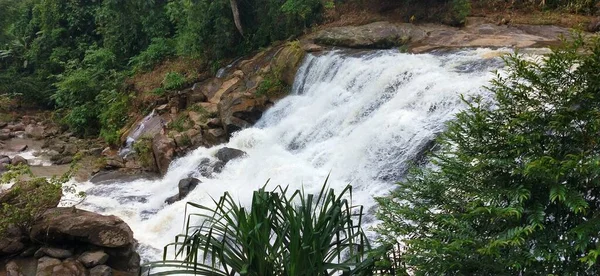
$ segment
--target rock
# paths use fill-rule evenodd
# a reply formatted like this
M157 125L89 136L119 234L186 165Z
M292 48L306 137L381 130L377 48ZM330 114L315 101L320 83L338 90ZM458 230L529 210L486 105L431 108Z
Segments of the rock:
M80 255L78 259L78 261L82 263L85 267L90 268L94 267L98 265L103 265L107 261L109 257L105 252L101 251L95 251L93 252L86 252Z
M40 258L44 256L48 256L54 258L61 259L65 259L73 256L72 252L68 250L64 249L47 247L42 247L42 248L35 252L34 257L36 258Z
M74 155L78 152L77 147L75 144L66 144L64 148L63 154L68 155Z
M21 123L19 123L12 125L8 125L7 128L12 131L15 132L19 131L23 131L25 130L25 126Z
M208 128L218 128L222 126L222 124L219 118L212 118L208 120L207 123Z
M59 160L54 161L54 164L59 165L68 164L72 162L73 161L73 157L71 156L66 156L64 157L57 159Z
M52 271L52 275L71 276L86 276L86 270L81 263L71 259L69 259L64 261L63 260L62 264L53 267Z
M112 269L109 267L105 265L99 265L89 270L90 273L89 276L112 276Z
M270 106L265 97L256 98L254 94L238 93L231 93L224 96L224 98L218 103L220 120L223 125L225 130L228 134L232 134L234 132L251 126L259 120L266 109Z
M49 257L43 257L38 260L36 276L50 276L54 275L53 272L54 267L61 265L61 261L57 259Z
M163 134L160 133L153 137L152 146L153 154L157 167L159 171L162 175L166 174L170 164L174 157L176 145L174 140L170 138Z
M12 146L10 150L14 152L22 152L28 149L28 145L24 144L20 144Z
M302 50L304 50L306 52L318 52L323 50L323 47L319 45L312 43L307 43L302 45Z
M424 39L427 35L426 31L416 25L407 23L396 24L388 22L377 22L360 26L352 26L336 27L320 31L312 35L312 39L319 44L334 46L339 46L353 48L369 48L376 49L398 47L406 44L409 42L416 42Z
M203 176L208 178L212 178L213 174L216 173L220 173L225 164L221 161L220 160L212 161L208 158L203 158L200 162L196 170Z
M23 274L20 267L18 266L16 262L12 261L11 261L7 263L5 267L6 269L6 276L23 276Z
M105 216L91 212L72 208L59 207L47 210L41 217L34 222L30 232L30 238L34 241L50 244L62 244L70 242L84 242L99 246L112 248L134 244L133 234L128 225L119 218L115 216Z
M235 77L223 83L221 87L212 95L208 99L209 102L214 103L219 103L221 99L221 97L225 94L227 94L234 90L240 82L240 78Z
M166 199L165 201L167 204L171 204L184 198L193 190L197 187L198 184L202 183L200 180L195 178L189 177L190 178L181 179L178 184L178 194L177 194Z
M226 142L228 138L226 131L220 128L213 128L215 129L210 129L205 132L204 131L203 137L206 139L204 139L208 146L217 145Z
M140 257L138 253L134 250L133 245L125 248L108 248L104 251L110 256L106 264L108 266L115 270L124 271L137 274L139 270L140 266Z
M6 255L10 255L15 254L25 249L24 241L27 239L23 236L25 235L19 227L13 225L8 227L5 231L4 235L0 239L0 256ZM0 202L1 206L3 202Z
M16 155L11 161L11 165L28 165L28 161L24 158L18 155Z
M26 258L29 257L33 257L36 252L37 252L38 248L37 246L31 246L25 250L18 256Z
M188 114L189 119L195 124L193 125L201 125L205 123L207 118L205 117L208 117L204 114L199 113L197 112L192 111L188 112Z
M246 155L246 152L236 149L225 147L223 148L222 148L216 153L215 157L221 161L225 164L232 160L243 156Z
M3 132L1 133L0 134L0 141L7 140L8 140L14 137L14 135L10 132L7 133Z
M598 17L596 18L591 20L591 21L588 25L586 30L589 32L599 32L600 30L600 17Z
M0 164L10 164L11 162L11 160L9 156L4 155L0 155Z
M303 60L306 53L299 45L290 43L280 50L274 58L273 63L274 68L278 71L279 77L284 83L291 87L294 82L297 70Z
M116 155L105 158L107 159L106 160L106 166L110 168L121 168L125 167L124 161L120 156Z
M36 139L40 139L45 137L45 133L44 132L45 128L43 126L33 125L35 124L30 124L26 126L24 131L26 136L29 137Z
M141 179L156 179L157 175L145 172L128 173L121 171L103 171L99 172L91 177L90 182L97 185L103 185L116 183L121 182L130 182Z

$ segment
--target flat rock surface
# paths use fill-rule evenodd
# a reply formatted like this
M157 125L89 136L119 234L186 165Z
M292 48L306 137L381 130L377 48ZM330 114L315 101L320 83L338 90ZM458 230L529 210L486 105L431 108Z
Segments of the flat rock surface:
M330 46L339 46L351 48L389 48L405 46L413 53L418 53L440 48L491 47L514 47L519 48L542 47L559 44L562 36L569 37L570 29L549 25L503 25L491 24L480 18L470 18L466 27L459 28L436 24L421 24L377 22L361 26L352 26L336 27L322 30L308 36L307 39L313 41L318 44Z

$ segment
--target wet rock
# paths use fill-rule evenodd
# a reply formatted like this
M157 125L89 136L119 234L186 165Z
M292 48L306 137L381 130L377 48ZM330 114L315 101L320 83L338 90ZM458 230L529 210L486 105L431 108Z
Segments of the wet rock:
M162 175L166 174L170 164L174 157L176 145L174 140L170 138L163 134L158 133L152 141L152 146L153 154L157 167L159 171Z
M193 190L197 187L198 184L203 183L198 179L194 178L190 177L191 178L186 178L179 181L178 186L178 194L177 194L166 199L165 201L167 204L171 204L184 198Z
M28 145L26 144L20 144L12 146L10 150L14 152L22 152L28 149Z
M105 251L109 256L108 260L106 265L116 270L128 272L137 274L139 270L140 266L140 258L139 254L135 251L133 246L127 246L129 247L113 248L106 248Z
M7 228L4 235L0 239L0 256L7 255L11 255L19 252L26 248L24 243L26 238L20 229L13 225Z
M7 140L8 140L14 137L14 135L10 132L0 132L0 141Z
M99 265L95 267L93 267L89 272L91 273L88 275L93 276L111 276L113 275L112 270L111 268L105 265Z
M38 250L38 246L31 246L27 248L18 256L26 258L29 257L33 257L35 253Z
M116 155L115 156L111 156L106 158L106 166L109 168L121 168L125 167L124 161L120 156Z
M23 276L23 274L20 267L18 266L16 262L12 261L11 261L7 263L5 267L6 269L6 276Z
M213 128L215 129L210 129L205 132L204 133L203 138L204 136L204 140L209 146L216 145L226 142L228 138L227 134L224 129L218 128Z
M100 265L103 265L107 261L109 257L105 252L101 251L96 251L92 252L86 252L80 255L78 259L78 261L84 265L85 267L90 268Z
M10 164L11 162L11 160L9 156L4 155L0 155L0 164Z
M25 136L30 137L36 139L40 139L45 137L45 133L44 132L45 128L43 126L33 125L35 124L30 124L25 127Z
M16 155L11 161L11 165L28 165L28 161L24 158L22 156Z
M203 158L200 162L196 170L203 176L208 178L212 178L214 173L220 173L225 164L221 161L220 160L212 161L208 158Z
M134 244L133 234L128 225L119 218L115 216L105 216L90 212L73 208L61 208L48 209L33 225L30 234L31 240L50 244L63 244L69 242L84 242L99 246L112 248Z
M225 164L232 160L243 156L246 155L246 152L236 149L225 147L218 150L218 151L215 156L215 157L221 161Z
M57 159L59 160L54 161L54 164L59 165L68 164L72 162L73 161L73 157L71 156L66 156L64 157Z
M52 271L53 275L70 276L85 276L86 274L86 270L81 263L71 259L70 259L63 261L62 264L53 267Z
M57 259L49 257L43 257L38 260L36 276L50 276L54 275L53 272L54 267L61 265L61 261Z
M155 174L144 172L137 172L133 174L121 171L102 171L94 175L89 181L94 184L101 184L103 185L108 184L112 184L118 182L129 182L141 179L154 179L158 176Z
M263 113L270 105L265 97L256 98L254 94L240 93L231 93L224 96L224 97L218 104L220 120L225 130L228 134L232 134L234 132L251 126L257 122L261 117Z
M36 258L40 258L44 256L48 256L54 258L61 259L65 259L73 256L72 252L68 250L64 249L48 247L43 247L39 249L39 250L35 252L34 257Z

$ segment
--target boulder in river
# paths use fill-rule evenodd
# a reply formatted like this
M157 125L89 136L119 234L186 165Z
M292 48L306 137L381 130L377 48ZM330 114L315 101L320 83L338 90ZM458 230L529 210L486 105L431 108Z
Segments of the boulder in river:
M166 203L171 204L184 198L193 190L197 187L198 184L202 183L199 179L191 177L187 178L185 178L180 180L178 184L178 194L175 195L170 197L165 200Z
M24 158L22 156L16 155L11 161L11 165L28 165L28 161Z
M115 216L105 216L91 212L72 208L59 207L47 210L33 225L30 234L31 240L50 244L62 244L70 242L82 242L104 247L112 248L125 246L134 244L133 233L127 224L119 218Z
M215 156L215 157L221 161L225 164L234 159L245 156L246 154L247 153L241 150L232 148L225 147L220 149L219 149Z

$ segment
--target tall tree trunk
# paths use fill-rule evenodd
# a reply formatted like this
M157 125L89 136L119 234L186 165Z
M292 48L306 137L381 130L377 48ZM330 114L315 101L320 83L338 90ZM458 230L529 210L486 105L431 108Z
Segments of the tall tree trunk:
M234 19L234 22L236 27L241 35L244 36L243 30L240 18L238 6L236 0L230 0L230 3Z

